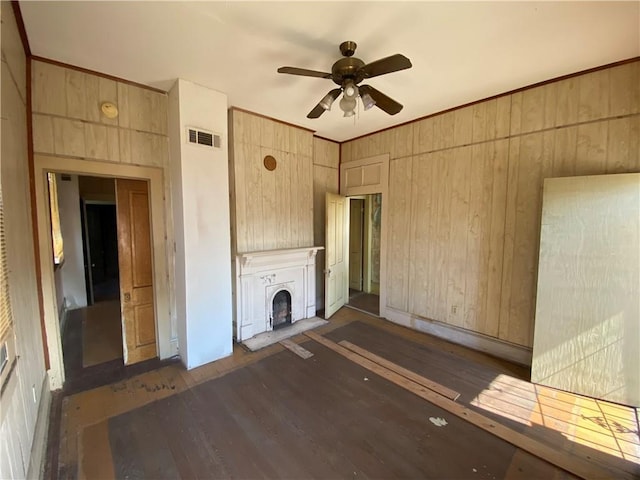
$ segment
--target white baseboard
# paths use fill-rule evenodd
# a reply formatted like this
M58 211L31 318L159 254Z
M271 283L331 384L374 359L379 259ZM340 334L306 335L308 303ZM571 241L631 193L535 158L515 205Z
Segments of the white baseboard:
M465 346L521 365L530 366L532 361L532 349L507 342L475 332L420 317L391 308L387 306L384 313L386 319L409 328L436 336L457 344Z
M27 478L43 478L44 470L46 462L46 457L52 397L49 382L49 375L44 375L40 396L40 400L32 445L28 470Z

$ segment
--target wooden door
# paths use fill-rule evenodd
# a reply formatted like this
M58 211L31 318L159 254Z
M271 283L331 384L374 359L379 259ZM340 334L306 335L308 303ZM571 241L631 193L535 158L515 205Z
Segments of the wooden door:
M364 204L364 200L360 199L350 199L349 246L349 288L360 291L363 291L363 260Z
M157 357L153 288L153 268L150 235L150 216L148 186L147 181L116 179L116 188L118 239L118 253L119 261L124 360L125 364L131 364Z
M348 228L349 222L348 199L336 194L326 193L326 223L325 262L325 319L329 318L347 302L348 298Z

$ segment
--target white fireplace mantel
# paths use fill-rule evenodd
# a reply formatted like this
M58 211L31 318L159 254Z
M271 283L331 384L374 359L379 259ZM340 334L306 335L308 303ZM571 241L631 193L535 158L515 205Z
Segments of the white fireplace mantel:
M291 294L292 312L291 322L315 316L315 260L317 252L325 247L314 246L309 247L240 253L235 258L236 294L235 339L240 342L272 329L271 321L273 298L280 290L286 290Z

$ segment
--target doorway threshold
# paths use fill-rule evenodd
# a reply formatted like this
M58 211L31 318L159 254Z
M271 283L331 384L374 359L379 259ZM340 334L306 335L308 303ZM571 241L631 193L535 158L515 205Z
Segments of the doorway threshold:
M345 304L344 306L353 310L370 315L370 316L378 318L382 318L378 313L374 313L355 306L350 304Z

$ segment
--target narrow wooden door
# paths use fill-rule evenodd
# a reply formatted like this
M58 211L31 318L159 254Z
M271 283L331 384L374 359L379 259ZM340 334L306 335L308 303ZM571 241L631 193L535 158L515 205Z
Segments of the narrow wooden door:
M364 200L360 199L350 199L349 246L349 288L360 291L363 290L363 249L364 211Z
M336 194L326 193L326 207L325 278L325 319L329 318L347 302L348 296L348 249L349 199Z
M124 360L125 364L131 364L157 357L153 289L153 271L150 233L150 216L148 186L147 181L116 179L116 188L118 239L118 251L119 261Z

